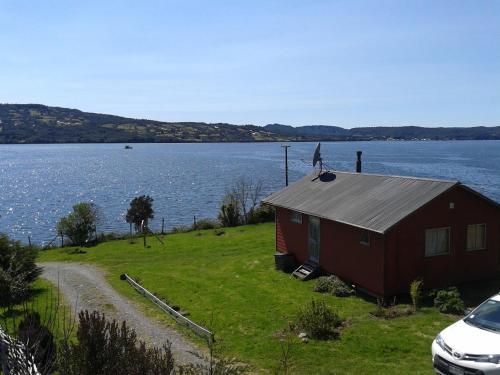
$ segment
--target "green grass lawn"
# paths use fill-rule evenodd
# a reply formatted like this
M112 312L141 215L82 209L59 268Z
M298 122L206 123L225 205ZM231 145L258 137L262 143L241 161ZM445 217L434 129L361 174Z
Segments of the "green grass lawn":
M125 273L138 278L146 288L189 312L192 320L203 325L209 325L212 320L216 338L221 339L227 355L234 356L251 365L256 372L270 372L279 359L280 344L276 334L287 326L287 321L293 318L300 307L313 299L322 299L337 309L340 315L351 320L337 341L311 341L307 344L298 343L293 347L294 373L301 374L433 374L429 347L437 332L458 318L441 314L432 308L425 308L415 315L389 320L375 319L368 313L376 308L375 304L359 297L341 298L313 293L314 281L302 282L275 270L273 255L275 248L274 223L256 225L227 229L224 235L216 236L212 230L171 235L165 237L165 246L152 237L148 239L149 248L143 248L142 240L137 239L133 245L125 241L111 241L85 250L86 254L72 254L66 249L46 251L41 254L40 261L70 261L96 264L106 270L109 282L122 294L140 303L146 313L173 324L169 317L163 316L159 310L137 293L125 282L119 280L119 275Z

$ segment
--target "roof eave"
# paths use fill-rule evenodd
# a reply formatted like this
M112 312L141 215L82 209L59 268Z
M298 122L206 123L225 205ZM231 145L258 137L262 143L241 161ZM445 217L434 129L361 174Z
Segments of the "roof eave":
M372 228L370 228L355 224L340 220L324 216L313 213L303 210L292 208L285 206L263 201L263 203L276 207L298 212L310 216L312 216L331 221L358 228L365 230L366 230L377 233L382 235L386 233L388 229L381 230L377 230Z

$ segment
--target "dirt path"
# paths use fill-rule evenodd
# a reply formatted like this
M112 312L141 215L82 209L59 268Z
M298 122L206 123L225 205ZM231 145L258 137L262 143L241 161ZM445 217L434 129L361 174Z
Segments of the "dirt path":
M135 330L139 338L150 344L158 347L164 344L167 340L171 342L173 351L176 361L183 363L196 363L200 361L192 352L200 352L194 345L178 332L157 322L141 313L134 303L123 297L110 286L105 279L102 271L95 266L73 263L59 263L51 262L39 264L43 267L42 277L59 287L61 293L73 308L77 303L77 310L97 310L105 313L108 318L114 319L118 322L126 320L128 325Z

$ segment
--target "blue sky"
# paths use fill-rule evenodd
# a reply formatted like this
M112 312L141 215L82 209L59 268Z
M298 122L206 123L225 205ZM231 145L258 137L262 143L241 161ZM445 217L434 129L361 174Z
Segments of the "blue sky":
M347 127L408 125L447 126L500 125L500 1L292 1L216 1L103 1L8 1L0 0L0 102L17 103L40 103L97 112L169 121L196 121L265 124L274 122L294 125L325 124Z

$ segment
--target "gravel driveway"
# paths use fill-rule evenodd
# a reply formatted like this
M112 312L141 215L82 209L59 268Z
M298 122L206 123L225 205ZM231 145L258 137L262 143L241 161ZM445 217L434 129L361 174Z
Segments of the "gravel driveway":
M141 313L134 303L123 297L110 286L105 279L102 271L96 267L86 264L49 262L40 264L43 268L42 277L55 285L59 285L60 292L73 309L76 303L78 310L100 311L105 313L107 318L115 319L118 323L126 319L127 324L136 331L138 337L149 344L159 347L163 345L167 340L171 342L174 355L177 362L182 363L197 363L201 360L192 353L200 351L194 345L178 332L157 322Z

